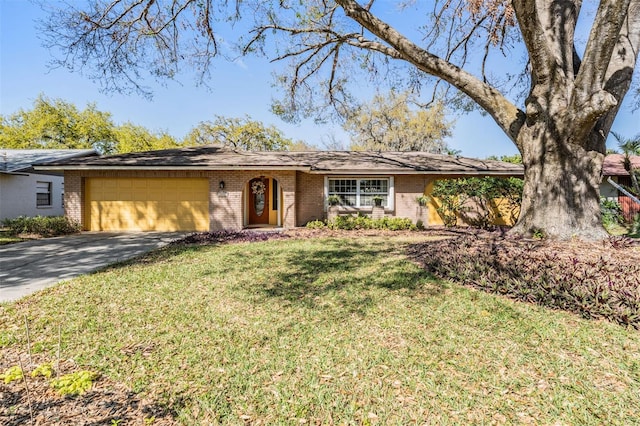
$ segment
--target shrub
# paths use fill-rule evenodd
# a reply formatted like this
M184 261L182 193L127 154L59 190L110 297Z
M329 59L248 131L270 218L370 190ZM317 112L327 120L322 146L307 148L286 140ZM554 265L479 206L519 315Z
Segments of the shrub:
M602 218L602 222L605 227L609 227L617 225L623 223L624 219L622 208L619 203L615 200L605 199L607 198L601 198L600 205L601 214Z
M400 230L416 230L416 227L409 218L385 217L378 219L373 219L360 213L357 216L349 215L343 216L339 216L333 220L327 222L317 221L312 221L307 224L307 228L318 229L326 227L333 230L366 230L371 229L399 231Z
M324 221L318 220L313 220L315 221L311 221L306 224L306 228L313 229L322 229L326 227L326 225Z
M24 376L23 369L19 366L12 366L6 370L3 374L0 374L0 378L6 385L14 381L22 380Z
M50 386L62 396L68 396L80 395L91 389L92 386L98 375L90 371L84 370L68 374L50 381Z
M27 217L22 216L12 219L5 219L2 224L9 229L9 233L13 235L28 234L38 235L44 237L49 237L72 234L79 232L81 228L79 224L74 222L63 216L45 216Z
M439 200L440 205L436 209L446 227L456 226L459 217L474 226L486 228L494 224L497 218L496 211L498 204L503 204L505 209L509 211L510 219L515 222L521 204L523 185L523 180L519 178L472 177L472 178L445 179L436 181L431 195ZM466 216L468 209L467 204L470 200L474 202L480 207L477 218Z
M622 237L607 242L603 245L507 239L494 236L488 237L474 235L415 245L410 248L411 256L418 261L430 272L439 277L448 279L494 293L502 294L515 299L574 312L588 318L605 318L618 323L640 328L640 254L633 239Z
M628 234L630 236L636 238L640 238L640 214L636 214L634 218L631 223L630 230Z

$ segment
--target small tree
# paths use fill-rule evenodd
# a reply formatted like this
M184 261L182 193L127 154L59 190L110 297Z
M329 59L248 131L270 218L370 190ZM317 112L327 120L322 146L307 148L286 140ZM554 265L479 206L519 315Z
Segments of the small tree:
M352 136L351 150L393 151L422 151L436 153L446 153L447 146L444 139L451 135L452 123L446 120L444 105L438 101L429 108L424 108L416 110L409 108L411 104L417 105L408 92L398 93L392 90L385 96L377 95L368 103L361 105L349 115L342 127Z
M253 120L248 116L241 118L230 118L217 115L213 121L202 122L188 134L184 141L184 145L199 145L218 144L237 149L248 151L285 151L290 149L293 145L292 139L287 138L274 126L265 126L262 122Z

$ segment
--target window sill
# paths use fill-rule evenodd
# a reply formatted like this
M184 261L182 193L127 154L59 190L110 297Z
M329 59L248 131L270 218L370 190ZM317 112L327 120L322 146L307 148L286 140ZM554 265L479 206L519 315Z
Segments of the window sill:
M373 211L374 206L358 207L353 207L337 206L338 208L338 212L341 213L356 213L360 212L365 213L369 213ZM385 212L393 212L393 208L388 206L381 206L379 207L383 207ZM332 207L335 207L330 205L327 209L327 210Z

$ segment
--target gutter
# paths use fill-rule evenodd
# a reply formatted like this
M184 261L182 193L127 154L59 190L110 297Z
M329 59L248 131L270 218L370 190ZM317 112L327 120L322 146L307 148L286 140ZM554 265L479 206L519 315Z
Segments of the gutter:
M607 182L614 186L617 190L621 192L633 200L635 203L640 204L640 199L637 198L624 188L612 180L611 177L607 177Z

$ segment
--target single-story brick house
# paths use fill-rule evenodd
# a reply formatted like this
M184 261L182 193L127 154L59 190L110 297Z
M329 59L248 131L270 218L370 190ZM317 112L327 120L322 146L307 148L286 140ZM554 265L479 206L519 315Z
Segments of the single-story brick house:
M268 226L289 228L304 225L309 221L326 218L328 195L339 195L342 199L341 213L371 213L374 195L382 197L385 215L421 220L427 224L441 223L433 208L426 218L421 218L417 197L429 192L430 185L437 179L467 176L522 176L522 166L503 162L417 152L326 152L253 152L237 151L217 146L194 147L106 156L94 155L46 164L39 169L64 171L66 216L82 223L85 230L104 231L139 230L144 231L203 231Z

